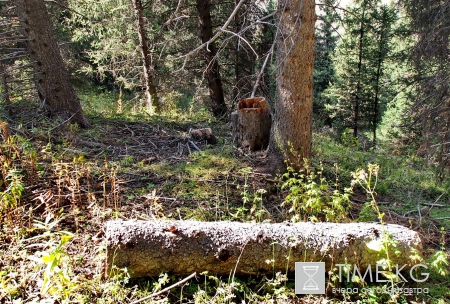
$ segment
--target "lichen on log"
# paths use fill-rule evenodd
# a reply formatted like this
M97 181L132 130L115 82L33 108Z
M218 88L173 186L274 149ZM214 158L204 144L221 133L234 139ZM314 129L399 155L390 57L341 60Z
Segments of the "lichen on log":
M328 269L332 264L343 263L356 264L361 268L376 264L383 256L369 248L367 244L382 237L382 226L377 223L284 223L264 224L227 222L163 221L112 220L106 223L107 257L107 275L114 265L121 268L126 267L132 277L156 276L163 272L181 275L205 271L219 275L240 274L253 274L294 271L296 262L324 261ZM421 241L417 233L402 226L388 224L385 228L390 237L397 242L396 249L397 253L390 256L392 264L407 265L405 269L412 266L411 250L416 248L420 254L422 250Z

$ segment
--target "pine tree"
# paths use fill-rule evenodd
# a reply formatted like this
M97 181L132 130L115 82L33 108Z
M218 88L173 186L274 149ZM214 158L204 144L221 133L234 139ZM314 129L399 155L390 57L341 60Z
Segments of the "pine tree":
M59 116L68 121L77 123L82 127L87 127L89 124L85 117L79 101L70 80L69 75L61 55L59 46L55 37L52 23L44 2L39 0L21 0L16 2L19 20L26 38L27 49L30 54L30 58L32 62L36 87L43 106L46 110Z
M362 0L355 2L354 6L350 7L344 17L345 34L339 44L334 59L336 70L336 81L326 90L325 95L331 100L327 107L332 112L338 126L342 129L348 128L352 129L355 138L362 132L371 130L373 143L376 144L376 131L387 102L394 97L381 86L388 82L384 71L391 52L390 44L394 35L394 23L397 18L394 8L386 6L380 6L377 1Z
M372 133L372 140L374 145L376 145L377 139L377 128L380 121L382 112L385 110L387 101L386 99L392 98L383 86L385 65L392 47L390 44L394 34L393 25L397 19L397 15L394 8L383 4L380 8L375 11L374 10L371 34L375 43L371 45L372 50L369 53L369 60L368 64L373 65L373 69L374 71L369 86L372 91L372 98L368 112L368 125L371 129Z
M325 0L323 4L320 7L320 12L318 15L319 22L316 28L316 40L315 44L316 56L314 69L313 106L313 111L318 120L331 125L331 121L325 108L325 104L329 103L329 99L323 93L335 80L335 71L334 64L332 60L332 56L335 51L339 37L338 34L339 23L338 25L339 16L335 9L336 0Z
M315 54L314 48L315 36L314 26L316 21L315 4L313 0L302 1L298 0L290 0L278 3L278 10L279 22L277 40L277 80L276 97L274 109L274 120L272 126L270 144L270 160L269 165L272 171L281 171L284 165L283 160L290 166L297 170L303 168L305 159L309 159L311 155L312 124L313 74Z
M450 2L437 0L408 0L403 3L410 20L410 29L417 39L410 58L410 62L413 68L415 84L412 97L414 104L409 114L413 119L414 126L421 131L421 145L418 154L426 156L427 160L434 160L440 164L440 177L444 177L446 172L445 168L450 168L450 65L449 57L450 49Z

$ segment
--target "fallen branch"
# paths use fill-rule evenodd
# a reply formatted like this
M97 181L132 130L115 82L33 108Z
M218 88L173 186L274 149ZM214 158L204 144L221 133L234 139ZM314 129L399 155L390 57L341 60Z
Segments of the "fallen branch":
M202 152L202 151L193 141L189 140L188 141L193 147L193 149L194 147L197 151Z
M433 203L421 203L421 205L425 205L431 207L447 207L446 205Z
M152 298L159 295L164 293L178 286L183 284L192 278L196 276L196 272L193 273L184 279L162 290L156 293L152 294L148 296L132 302L129 304L136 304Z

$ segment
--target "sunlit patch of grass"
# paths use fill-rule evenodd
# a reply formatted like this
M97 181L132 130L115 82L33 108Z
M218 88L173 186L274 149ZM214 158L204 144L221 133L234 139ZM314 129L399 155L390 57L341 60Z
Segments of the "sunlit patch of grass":
M174 177L196 179L197 181L212 180L216 178L222 178L231 171L238 169L240 165L237 159L232 156L232 150L228 147L217 147L215 148L207 149L200 153L196 152L192 153L188 161L174 164L170 164L167 162L162 162L148 166L148 169L151 170L163 178Z
M416 209L418 204L423 203L441 203L450 201L450 188L448 182L441 183L437 178L433 166L426 166L423 160L414 155L393 155L381 148L367 151L361 151L356 147L344 145L338 142L328 134L315 134L313 144L313 160L315 164L322 160L325 174L330 178L335 174L334 164L338 164L340 170L338 178L343 185L348 185L350 181L351 172L359 168L364 168L370 163L377 163L380 167L379 178L376 191L378 196L383 198L382 200L388 202L387 208L401 214ZM446 214L450 213L450 207L439 208L439 214ZM436 213L431 213L432 216Z
M213 178L218 176L222 176L228 172L238 168L238 164L237 160L228 153L221 148L214 148L206 151L202 153L194 153L192 157L192 161L186 164L185 171L192 177L199 177L205 179Z

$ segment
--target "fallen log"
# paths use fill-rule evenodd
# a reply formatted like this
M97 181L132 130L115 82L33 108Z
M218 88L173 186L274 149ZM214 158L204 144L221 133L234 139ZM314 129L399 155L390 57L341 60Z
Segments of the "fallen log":
M163 272L181 275L205 271L219 275L240 274L253 274L294 271L296 262L325 261L327 269L333 264L343 263L357 264L361 269L374 264L383 257L377 252L372 250L366 245L371 241L382 238L382 226L377 223L296 223L260 224L229 222L163 221L140 221L134 220L126 221L114 220L106 223L107 255L107 275L114 265L128 268L131 277L156 276ZM413 266L410 258L412 248L422 252L421 240L416 232L399 225L386 225L385 229L397 243L395 250L400 254L390 254L392 264L407 265L404 269Z

